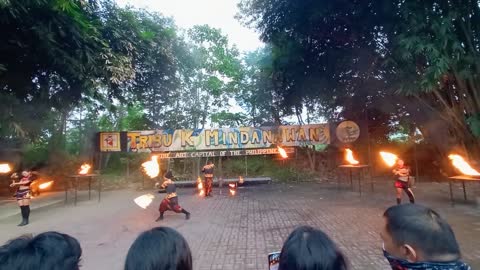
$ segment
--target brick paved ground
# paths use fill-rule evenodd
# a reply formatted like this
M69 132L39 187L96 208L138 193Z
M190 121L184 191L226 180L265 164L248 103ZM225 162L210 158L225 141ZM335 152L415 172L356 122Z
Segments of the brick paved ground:
M100 205L93 201L81 201L76 208L70 205L53 208L32 213L32 224L23 228L16 227L18 217L0 220L0 243L23 233L36 233L48 230L57 230L71 234L80 240L84 251L83 269L121 269L125 255L131 243L140 232L157 225L170 226L177 229L185 236L191 247L194 258L194 270L215 269L267 269L266 254L280 249L283 242L292 229L299 225L310 225L322 229L334 239L349 258L352 269L389 269L381 253L381 241L378 235L383 210L394 202L391 184L376 184L374 194L366 186L362 196L349 190L347 185L338 191L335 184L296 183L296 184L276 184L253 186L242 188L236 197L226 197L227 190L223 190L221 195L217 188L214 197L209 199L202 199L192 194L194 189L181 189L180 194L180 203L192 213L192 219L188 221L184 220L183 215L169 213L161 224L153 222L157 215L156 208L162 195L157 197L152 207L144 211L133 204L132 199L143 193L128 190L111 192L106 192ZM432 206L445 216L452 225L462 248L465 260L480 268L480 210L471 204L457 204L453 209L448 202L448 186L444 183L420 183L415 191L419 202ZM456 186L454 190L458 199L462 191ZM473 192L479 187L471 186L468 192Z

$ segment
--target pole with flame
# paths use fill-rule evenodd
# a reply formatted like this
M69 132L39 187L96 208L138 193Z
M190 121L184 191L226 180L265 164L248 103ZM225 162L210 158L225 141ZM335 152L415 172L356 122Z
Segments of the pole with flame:
M155 155L150 158L152 159L143 163L142 162L142 166L144 171L150 178L154 178L158 176L160 172L160 168L158 162L158 156L155 156Z
M381 157L388 167L393 167L396 163L398 159L399 159L397 155L387 152L380 152Z
M0 173L2 174L6 174L10 172L11 172L11 168L9 164L5 163L4 164L0 164Z
M345 150L345 160L351 165L358 165L359 163L359 161L355 159L353 155L353 151L351 149L347 148Z
M457 169L463 174L469 176L480 176L480 172L471 167L469 163L465 161L465 159L461 156L456 154L452 154L448 156L449 158L452 162L453 166Z

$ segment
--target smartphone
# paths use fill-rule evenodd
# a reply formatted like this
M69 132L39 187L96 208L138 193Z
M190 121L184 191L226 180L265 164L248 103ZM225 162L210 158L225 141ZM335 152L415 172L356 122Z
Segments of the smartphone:
M268 254L268 258L269 270L278 270L279 266L280 253L282 252L278 251L277 252L273 252Z

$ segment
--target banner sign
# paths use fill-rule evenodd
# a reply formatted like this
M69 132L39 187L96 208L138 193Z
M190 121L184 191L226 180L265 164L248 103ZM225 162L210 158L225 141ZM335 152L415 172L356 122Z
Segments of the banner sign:
M100 151L105 152L117 152L121 151L132 152L162 152L195 151L221 150L242 149L268 148L275 145L282 146L300 146L326 144L330 144L330 132L328 124L300 125L272 127L261 127L257 128L251 127L185 130L162 130L140 131L118 132L101 132L99 136L100 142Z
M325 124L299 125L268 127L251 127L203 129L190 130L186 129L174 130L159 130L116 132L100 132L97 137L98 143L98 149L102 152L145 152L166 153L176 158L176 154L169 152L181 152L188 157L194 157L194 152L205 151L202 155L227 156L234 150L246 150L255 149L259 151L258 155L267 154L276 154L276 146L287 147L331 145L349 145L359 142L366 134L366 126L353 121L344 121L339 123ZM238 155L250 155L246 151ZM269 153L259 153L265 150Z
M258 155L262 155L279 154L278 149L276 148L262 148L258 149L254 149L226 150L205 151L183 152L179 152L159 153L155 153L156 156L161 159L168 158L185 158L208 157L231 156L241 156ZM289 147L284 149L288 155L295 152L295 148Z

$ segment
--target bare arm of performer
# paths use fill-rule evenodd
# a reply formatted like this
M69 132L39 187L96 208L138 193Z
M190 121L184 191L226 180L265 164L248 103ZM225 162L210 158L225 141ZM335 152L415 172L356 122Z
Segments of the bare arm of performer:
M18 182L12 182L12 184L10 184L10 187L18 186L23 185L25 185L29 183L30 182L32 181L29 180L22 180Z
M164 188L162 189L166 188L167 185L173 182L169 179L167 179L162 183L161 188Z

